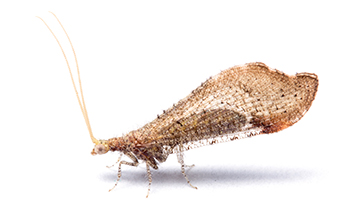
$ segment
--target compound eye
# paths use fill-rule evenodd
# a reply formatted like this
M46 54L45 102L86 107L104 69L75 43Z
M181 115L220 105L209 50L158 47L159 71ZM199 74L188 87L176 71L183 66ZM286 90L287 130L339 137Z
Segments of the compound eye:
M108 151L107 150L105 146L101 144L97 144L96 146L95 144L94 150L96 154L104 154Z

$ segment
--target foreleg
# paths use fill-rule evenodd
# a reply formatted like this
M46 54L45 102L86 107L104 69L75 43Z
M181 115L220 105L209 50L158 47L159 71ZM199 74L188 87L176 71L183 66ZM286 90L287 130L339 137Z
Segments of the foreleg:
M116 182L114 186L108 191L112 191L117 185L121 177L121 165L124 164L122 165L127 165L136 167L140 164L139 163L137 159L134 155L128 153L124 154L129 157L133 162L129 162L125 161L124 160L119 162L118 171L117 181Z

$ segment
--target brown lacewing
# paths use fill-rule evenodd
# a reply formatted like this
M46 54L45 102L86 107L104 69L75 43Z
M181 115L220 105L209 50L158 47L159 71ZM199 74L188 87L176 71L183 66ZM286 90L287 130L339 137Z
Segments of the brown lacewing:
M52 13L63 29L70 43L76 62L80 92L79 96L66 55L57 38L44 20L39 17L48 28L58 43L65 58L80 107L92 141L95 145L91 153L93 155L116 151L121 152L117 162L118 166L118 173L116 183L110 191L116 186L121 177L121 165L138 166L140 161L146 164L149 182L147 196L148 197L152 180L150 166L157 171L159 163L164 163L170 154L176 154L181 167L181 172L191 187L196 188L190 182L185 172L185 166L183 156L184 151L203 146L249 137L256 135L274 133L291 126L302 118L310 107L315 97L318 86L318 78L316 74L308 73L298 73L292 77L280 71L270 68L262 63L250 63L230 68L208 79L186 97L166 110L153 121L120 137L111 138L107 140L98 140L93 136L84 99L76 55L70 39L59 19ZM120 160L123 155L127 156L131 161Z

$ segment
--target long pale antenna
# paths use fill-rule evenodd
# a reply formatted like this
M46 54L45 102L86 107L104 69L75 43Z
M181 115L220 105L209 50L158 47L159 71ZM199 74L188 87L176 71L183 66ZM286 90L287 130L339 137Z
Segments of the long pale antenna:
M50 12L50 13L54 15L56 19L59 23L64 31L68 39L72 49L74 56L76 64L77 71L79 84L80 89L81 99L80 100L79 94L76 87L72 73L68 60L64 51L59 41L56 36L51 29L47 24L42 18L37 16L40 20L41 19L50 31L56 40L61 50L66 61L67 66L69 70L70 75L74 88L79 104L80 107L83 115L91 138L93 143L98 144L99 141L94 137L92 131L88 116L88 115L84 99L81 81L80 76L79 68L76 54L72 43L66 31L61 23L57 17L54 13Z

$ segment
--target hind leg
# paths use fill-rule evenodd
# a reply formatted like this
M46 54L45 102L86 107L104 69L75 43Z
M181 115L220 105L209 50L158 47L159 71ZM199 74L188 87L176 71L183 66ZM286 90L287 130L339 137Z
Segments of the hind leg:
M190 182L185 172L185 167L193 167L194 165L195 164L188 166L190 165L185 165L184 163L183 156L183 152L178 152L177 155L178 162L180 163L181 167L181 171L183 175L187 181L187 182L192 188L197 189L197 187L193 186Z
M147 193L146 198L148 198L150 191L152 180L150 168L148 164L146 162L146 165L148 177L149 182L148 189Z

